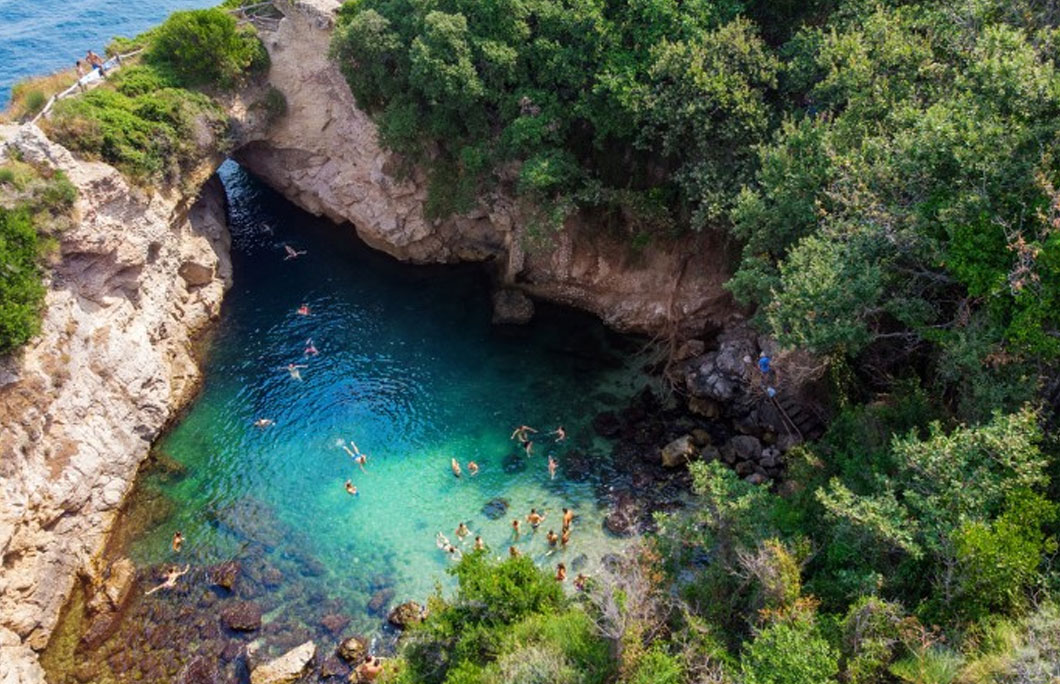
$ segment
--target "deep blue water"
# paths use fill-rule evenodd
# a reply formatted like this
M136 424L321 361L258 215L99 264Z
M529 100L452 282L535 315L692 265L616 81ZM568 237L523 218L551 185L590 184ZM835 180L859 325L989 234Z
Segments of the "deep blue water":
M159 23L175 10L207 7L217 4L217 0L0 0L0 105L6 106L12 85L22 78L49 73L70 67L90 49L102 54L103 48L115 36L134 36Z

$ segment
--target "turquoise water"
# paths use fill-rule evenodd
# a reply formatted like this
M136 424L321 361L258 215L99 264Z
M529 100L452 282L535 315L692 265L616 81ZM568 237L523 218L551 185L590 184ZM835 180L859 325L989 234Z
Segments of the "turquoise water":
M0 0L0 109L9 101L11 86L20 79L30 76L46 74L70 67L90 49L102 54L103 48L115 36L134 36L159 23L175 10L207 7L217 4L218 0L135 0L131 2L118 2L114 0Z
M321 600L331 600L368 632L381 624L366 606L379 589L389 587L394 601L425 598L438 583L449 587L451 559L435 546L438 531L463 548L453 531L462 520L500 557L513 545L549 568L561 560L578 570L594 573L602 556L621 544L604 531L598 497L608 489L607 444L597 443L588 424L597 412L617 407L647 382L628 353L631 345L585 315L544 306L529 328L505 331L490 325L489 280L479 267L422 267L400 264L351 238L353 230L305 215L230 163L221 170L230 195L235 283L226 300L219 328L207 351L205 391L157 448L184 467L182 476L169 471L150 473L140 485L176 503L170 514L135 538L128 552L139 566L175 561L204 565L241 557L251 576L279 569L286 584L301 584ZM565 425L568 439L539 438L529 459L509 435L522 422L543 432ZM579 513L568 549L549 549L544 532L558 523L563 505ZM512 538L511 519L525 517L534 506L549 517L538 533ZM278 612L313 613L302 587L291 601L271 596ZM496 521L483 514L483 505L502 496L511 508ZM369 457L364 473L341 446L351 440ZM188 540L178 557L168 547L176 529ZM308 253L285 262L284 243ZM449 468L451 458L459 459L465 474L456 479ZM548 476L547 455L561 464L554 480ZM285 370L290 362L302 366L299 381ZM303 352L310 337L320 353L311 357ZM470 459L481 466L477 477L466 473ZM276 422L263 430L252 424L262 417ZM360 492L353 497L344 490L349 478ZM296 313L304 302L312 314Z

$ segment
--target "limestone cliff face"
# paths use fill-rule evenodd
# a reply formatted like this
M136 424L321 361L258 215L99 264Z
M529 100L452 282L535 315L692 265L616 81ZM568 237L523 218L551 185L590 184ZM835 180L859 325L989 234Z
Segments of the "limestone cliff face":
M78 573L92 573L92 558L98 554L151 443L172 415L195 392L200 374L191 350L192 336L215 317L231 275L223 190L215 179L206 183L197 199L159 193L149 195L130 187L118 172L106 164L77 161L65 149L47 140L36 127L0 127L0 157L15 149L25 160L62 169L79 189L75 226L61 235L58 262L50 275L42 333L0 368L0 683L44 681L33 650L44 647Z
M673 321L692 333L723 322L735 308L722 286L729 274L731 258L720 236L703 235L667 245L633 249L627 237L606 234L571 220L560 234L536 241L528 237L525 216L513 199L501 196L486 197L482 206L465 215L434 222L425 218L426 183L421 174L399 179L396 174L399 162L381 147L374 123L358 108L338 68L326 56L339 0L278 0L285 17L276 31L262 35L273 61L267 80L287 97L288 114L266 130L251 131L235 154L238 160L307 211L352 224L363 241L402 260L417 262L494 261L501 280L538 296L592 311L618 330L657 333L668 329Z

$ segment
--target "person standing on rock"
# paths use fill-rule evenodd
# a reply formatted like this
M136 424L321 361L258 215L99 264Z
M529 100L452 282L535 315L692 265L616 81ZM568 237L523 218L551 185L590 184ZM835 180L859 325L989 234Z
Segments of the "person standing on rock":
M172 549L175 553L179 553L181 549L184 542L184 539L180 531L176 531L174 534L171 545Z
M169 589L174 587L178 579L189 571L191 565L186 565L182 571L177 569L177 566L174 566L165 574L166 580L157 586L145 592L145 596L149 595L162 589Z

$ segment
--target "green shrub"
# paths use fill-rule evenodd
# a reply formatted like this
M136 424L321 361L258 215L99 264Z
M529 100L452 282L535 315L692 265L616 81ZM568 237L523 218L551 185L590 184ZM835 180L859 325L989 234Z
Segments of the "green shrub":
M655 645L645 652L639 659L632 673L621 680L624 684L683 684L685 675L684 669L680 659L667 653L662 647Z
M811 621L805 620L777 623L757 633L753 641L746 643L741 658L741 670L745 684L835 684L838 671L838 655L835 650L820 634Z
M26 115L30 117L34 116L42 110L46 104L48 99L46 95L41 90L32 90L26 93L24 103Z
M37 233L27 209L16 210L0 207L0 264L4 272L0 282L0 354L6 354L19 347L39 332L41 311L45 293L38 261L40 247Z
M937 647L925 650L921 653L911 655L891 665L890 671L899 681L911 684L950 684L956 681L961 671L963 660L960 655L948 649Z
M180 85L191 86L206 85L224 88L236 86L249 72L265 70L268 65L268 56L263 45L251 29L240 28L233 16L218 8L180 11L174 13L152 34L146 53L146 60L174 78Z

